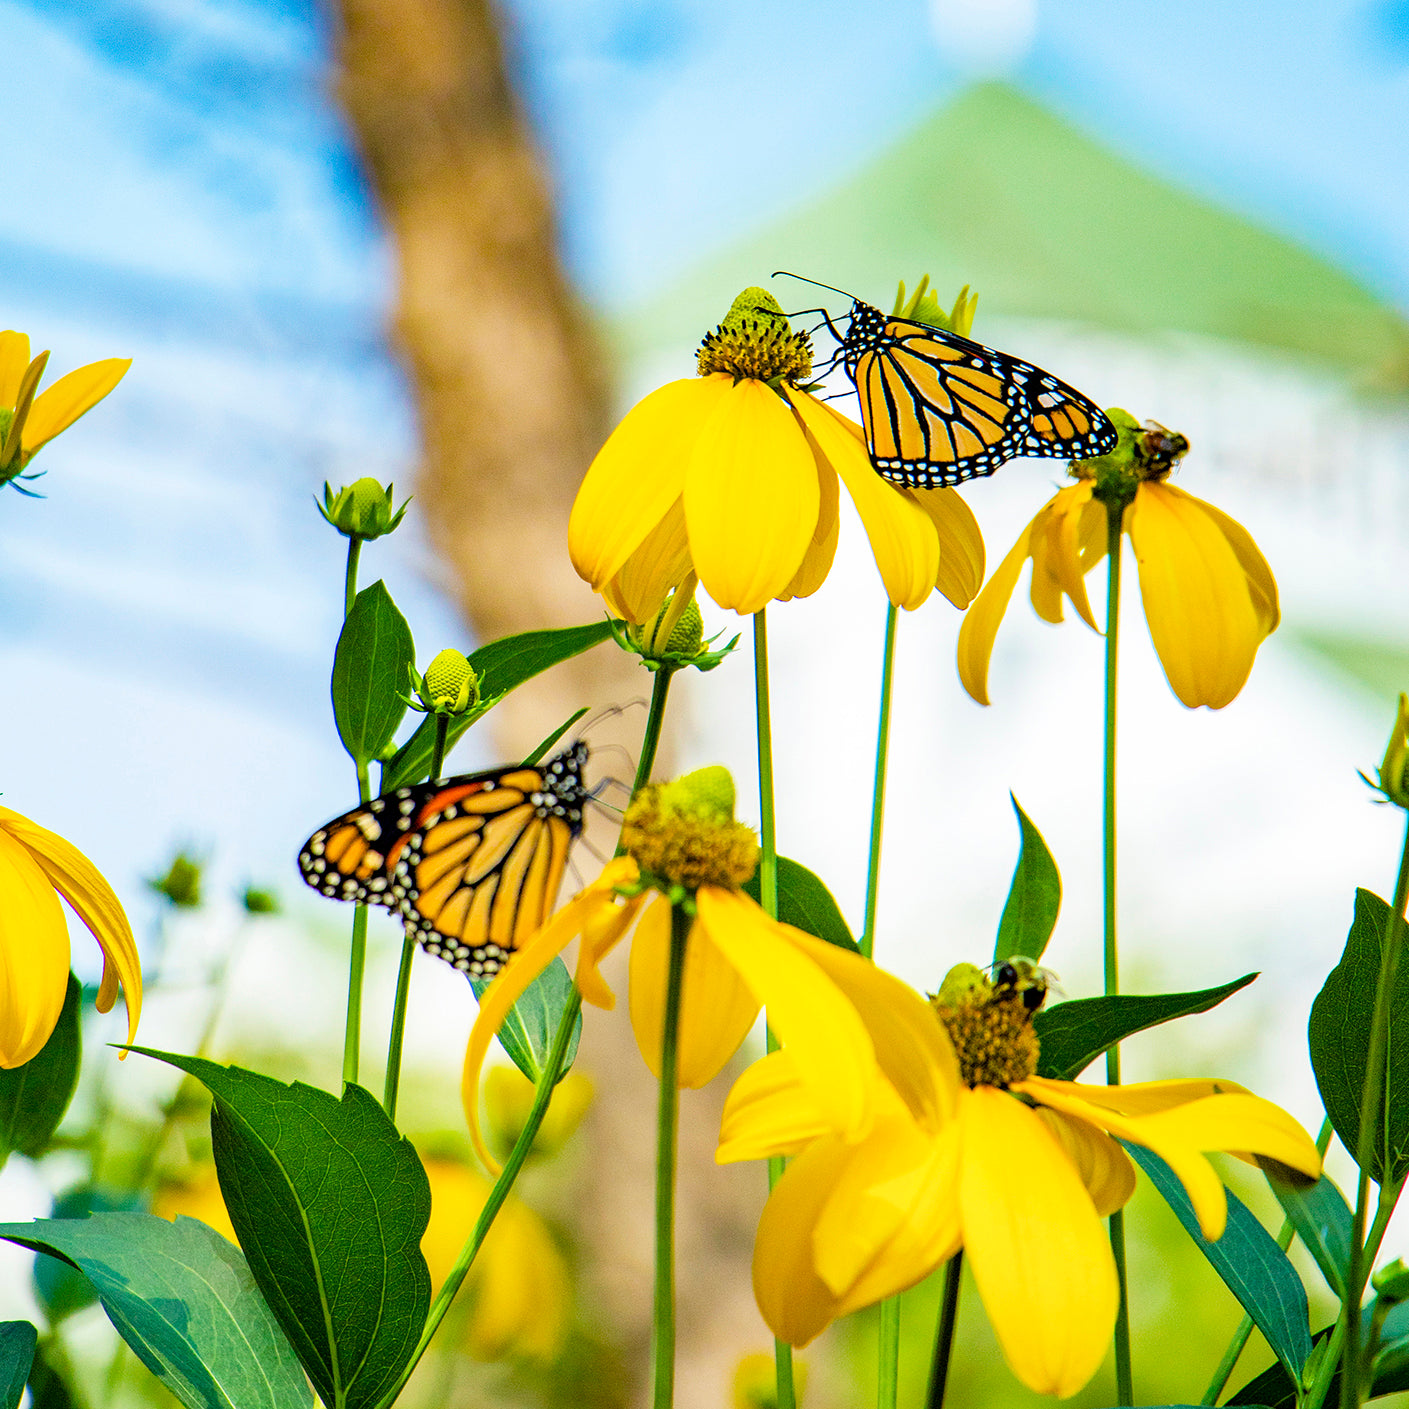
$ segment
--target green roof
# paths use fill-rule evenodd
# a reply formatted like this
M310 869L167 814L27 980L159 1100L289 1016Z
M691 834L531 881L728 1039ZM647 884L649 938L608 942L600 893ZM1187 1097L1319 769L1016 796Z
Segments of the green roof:
M945 302L965 283L979 291L982 313L1071 320L1135 335L1177 329L1321 358L1366 385L1409 390L1409 325L1381 298L1322 258L1242 218L1145 173L1010 87L989 82L970 89L859 172L802 208L701 264L680 281L619 319L616 330L628 353L695 340L722 317L735 293L781 267L845 288L889 309L900 277L910 285L927 272ZM788 308L827 296L780 279L771 285Z

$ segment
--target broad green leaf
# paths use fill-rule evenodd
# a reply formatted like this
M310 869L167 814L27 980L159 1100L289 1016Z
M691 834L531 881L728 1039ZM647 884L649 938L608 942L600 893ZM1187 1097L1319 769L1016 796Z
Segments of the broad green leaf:
M1353 1214L1336 1185L1324 1173L1315 1184L1305 1189L1267 1173L1268 1182L1301 1241L1312 1255L1332 1291L1343 1298L1352 1242Z
M1380 967L1382 942L1391 913L1390 906L1367 889L1356 893L1354 916L1341 959L1328 976L1311 1009L1308 1032L1311 1059L1325 1109L1341 1142L1357 1161L1362 1093L1368 1065L1369 1036ZM1396 1181L1409 1172L1409 1033L1400 1022L1390 1024L1385 1094L1376 1128L1381 1135L1375 1140L1367 1173L1378 1183L1387 1170ZM1409 962L1400 961L1390 1007L1393 1013L1409 1012Z
M27 1386L30 1398L30 1409L81 1409L70 1387L61 1374L56 1371L46 1353L46 1348L53 1343L52 1335L39 1342L34 1355ZM57 1262L52 1258L45 1258L50 1262Z
M1263 1334L1276 1355L1294 1378L1298 1378L1312 1347L1307 1296L1299 1275L1273 1238L1230 1190L1225 1190L1228 1206L1227 1226L1221 1238L1211 1242L1202 1236L1194 1210L1181 1183L1166 1163L1152 1151L1131 1142L1121 1141L1123 1148L1142 1167L1198 1247Z
M414 646L410 629L380 580L359 592L345 621L336 647L331 686L334 716L344 748L355 761L364 765L378 757L393 737L407 709L401 696L409 689L408 665L414 664Z
M0 1322L0 1409L17 1409L30 1374L37 1342L36 1328L27 1321Z
M834 945L856 952L861 952L833 897L823 881L804 865L780 855L777 860L778 920ZM761 904L760 877L756 874L741 888L756 902Z
M513 689L540 673L611 638L610 625L606 620L581 626L528 632L486 644L467 657L472 668L480 675L482 704L477 710L450 720L446 745L446 755L467 729ZM384 767L381 777L382 792L426 779L433 753L435 728L433 719L428 715Z
M999 926L994 953L995 963L1017 956L1039 959L1047 945L1056 922L1061 900L1061 883L1057 866L1039 831L1010 792L1010 798L1020 826L1020 852Z
M299 1082L288 1086L266 1076L193 1057L133 1048L175 1066L200 1080L214 1096L211 1123L215 1160L227 1208L254 1278L324 1403L350 1409L375 1405L407 1362L427 1316L431 1281L419 1245L429 1219L430 1189L418 1157L369 1092L349 1083L341 1099Z
M35 1260L32 1275L35 1295L51 1325L94 1303L96 1295L89 1280L63 1259L39 1255ZM55 1220L86 1219L91 1213L138 1212L141 1204L135 1194L118 1197L90 1184L81 1184L64 1191L53 1200L50 1217Z
M519 1070L536 1085L547 1065L560 1019L573 992L572 979L563 961L556 957L524 992L510 1010L497 1034L501 1045ZM582 1015L578 1012L558 1080L568 1073L575 1059L582 1028ZM477 1001L493 981L470 979Z
M0 1072L0 1167L13 1150L34 1159L44 1153L73 1096L79 1073L81 1054L80 1010L82 989L77 979L70 973L63 1007L56 1027L43 1048L27 1064Z
M138 1357L188 1409L287 1409L312 1403L306 1382L291 1348L256 1287L241 1250L200 1221L180 1216L174 1223L145 1213L99 1213L83 1219L45 1220L0 1225L0 1237L68 1261L88 1279L116 1329Z
M1409 1302L1391 1310L1382 1329L1381 1349L1375 1361L1370 1398L1409 1391ZM1296 1387L1281 1364L1275 1361L1269 1368L1245 1384L1227 1400L1227 1404L1254 1409L1296 1409L1298 1398ZM1340 1396L1340 1376L1338 1371L1332 1376L1323 1404L1327 1406L1338 1405ZM1313 1339L1318 1351L1334 1329L1335 1322L1315 1332ZM1371 1328L1372 1305L1366 1305L1362 1315L1362 1336L1368 1339Z
M1208 1011L1257 978L1254 972L1220 987L1186 993L1155 995L1114 995L1064 1002L1037 1013L1032 1021L1041 1045L1038 1073L1046 1078L1074 1080L1095 1058L1130 1035L1186 1015Z

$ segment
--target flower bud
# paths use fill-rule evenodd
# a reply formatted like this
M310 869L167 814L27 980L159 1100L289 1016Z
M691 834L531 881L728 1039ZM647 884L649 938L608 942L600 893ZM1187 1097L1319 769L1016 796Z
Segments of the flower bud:
M690 666L702 671L712 670L733 650L739 638L735 636L726 646L717 651L705 649L716 637L706 641L703 636L703 617L693 596L696 580L692 575L674 591L649 622L641 625L613 621L612 631L620 646L640 656L648 669L654 671L664 668L674 670Z
M697 353L697 370L700 377L726 371L737 379L751 378L775 384L805 382L812 373L812 349L807 332L794 333L777 299L763 287L751 286L737 295L719 328L705 336Z
M334 492L325 481L324 502L319 510L325 520L345 536L365 540L374 539L394 531L400 523L410 502L409 497L399 508L393 509L393 484L382 486L373 478L365 477Z
M924 323L964 337L970 337L977 303L977 293L971 293L968 284L962 287L949 313L942 308L936 294L929 286L929 275L923 275L913 294L907 300L905 283L901 280L893 312L895 316L915 322Z
M273 915L281 912L277 894L272 890L251 885L245 887L241 895L241 903L246 913L253 916L260 915Z
M148 878L146 884L153 891L162 896L176 908L195 909L201 905L201 887L203 862L182 851L173 858L167 871L163 876Z
M732 776L722 766L711 766L684 776L671 783L642 787L626 810L621 843L645 873L668 892L673 886L691 892L706 883L734 889L749 879L757 869L758 845L753 831L733 819L735 792Z
M410 707L421 712L445 715L461 715L475 710L481 702L480 680L465 656L453 647L439 652L421 677L412 666L408 666L414 698L402 697Z
M1397 715L1382 763L1379 768L1380 789L1388 800L1400 807L1409 809L1409 744L1409 696L1401 692L1399 698Z

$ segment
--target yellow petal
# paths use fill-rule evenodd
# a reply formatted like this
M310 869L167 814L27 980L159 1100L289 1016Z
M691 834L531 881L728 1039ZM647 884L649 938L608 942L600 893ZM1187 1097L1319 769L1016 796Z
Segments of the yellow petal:
M1220 708L1233 700L1245 684L1264 633L1243 566L1220 525L1200 501L1164 484L1142 483L1129 512L1129 530L1138 565L1142 598L1153 642L1173 691L1186 706Z
M913 611L927 600L938 578L940 547L934 523L914 500L882 478L871 465L858 427L830 407L802 392L784 388L818 455L826 460L841 478L860 515L889 599L897 606Z
M121 985L128 1016L128 1042L134 1041L142 1004L142 981L140 960L131 928L117 895L91 861L67 840L11 810L0 807L0 830L9 832L28 850L53 887L63 896L96 940L104 955L103 974L96 1006L101 1013L111 1010Z
M1086 592L1084 575L1095 561L1082 562L1083 526L1091 517L1093 481L1085 480L1059 491L1051 504L1051 514L1045 524L1045 533L1034 535L1032 542L1034 565L1032 599L1034 607L1044 620L1053 622L1062 620L1060 601L1043 600L1052 584L1068 597L1084 621L1094 629L1099 629ZM1095 512L1100 522L1106 521L1104 505L1097 505Z
M795 1155L815 1139L829 1133L828 1123L811 1099L790 1052L781 1048L752 1063L737 1079L724 1105L716 1163L725 1163L783 1155Z
M818 473L820 497L818 523L798 571L785 589L778 594L778 601L812 595L824 582L833 563L839 538L839 487L836 473L825 460L820 458L815 461Z
M965 689L979 704L988 705L987 674L996 633L1009 604L1024 564L1030 554L1030 546L1034 533L1041 530L1050 512L1050 502L1034 518L1024 530L967 612L961 625L958 643L958 671Z
M940 560L935 587L961 611L971 604L982 585L985 567L985 547L977 521L969 505L956 490L949 488L911 489L907 492L928 515L935 526L940 546Z
M0 331L0 408L13 410L17 402L20 386L30 361L30 342L27 335L13 330Z
M684 502L691 554L700 582L719 605L746 614L754 613L787 588L802 565L820 516L820 487L816 465L800 426L777 395L763 382L745 379L727 389L696 435L685 479Z
M35 398L21 435L25 453L32 453L68 427L108 394L118 383L131 365L131 359L106 359L85 366L67 374Z
M1105 1231L1067 1153L1030 1108L995 1088L979 1087L964 1093L960 1105L962 1152L959 1193L965 1251L986 1308L1011 1369L1028 1387L1040 1393L1068 1397L1087 1383L1102 1363L1112 1336L1117 1306L1116 1273Z
M593 912L583 926L574 976L575 983L584 1000L604 1010L615 1009L615 996L600 974L600 963L624 936L648 897L647 892Z
M1241 524L1207 501L1195 500L1222 530L1246 574L1263 638L1272 633L1280 623L1279 593L1276 582L1269 565L1249 533ZM1172 486L1167 486L1168 492L1189 499L1194 498Z
M576 572L598 591L616 575L643 540L665 517L681 494L691 450L702 425L732 383L731 377L718 375L671 382L651 393L629 411L590 465L573 507L569 525L569 552Z
M691 935L687 942L677 1047L677 1086L696 1090L711 1081L738 1049L756 1021L760 1006L731 965L701 936ZM652 1075L659 1076L671 939L671 904L660 896L648 908L635 929L630 953L629 1004L633 1029L639 1049Z
M863 957L786 925L781 927L788 939L831 978L853 1004L869 1034L879 1066L912 1117L932 1132L952 1117L959 1088L958 1064L950 1040L928 1004L911 987Z
M790 1050L816 1108L834 1131L849 1139L859 1138L868 1127L873 1111L873 1090L881 1080L871 1040L851 1000L754 902L741 893L705 885L697 891L697 935L702 930L767 1009L768 1020L783 1045Z
M0 827L0 1068L11 1069L30 1061L44 1046L58 1021L65 996L70 958L69 941L64 916L53 886L28 849L5 829Z
M1115 1141L1101 1131L1083 1121L1075 1121L1047 1108L1038 1108L1036 1114L1062 1145L1091 1197L1098 1215L1104 1219L1124 1206L1134 1192L1137 1180L1130 1159Z
M563 1255L541 1217L526 1203L511 1197L503 1206L481 1248L470 1276L472 1308L465 1326L465 1347L471 1356L484 1362L512 1358L551 1361L556 1357L566 1333L571 1301L571 1281Z
M682 502L678 498L661 520L646 536L619 570L599 589L613 612L630 623L640 625L652 620L670 592L690 574L691 563Z
M1252 1094L1239 1084L1221 1079L1185 1079L1156 1081L1116 1086L1109 1086L1032 1077L1020 1089L1030 1089L1037 1100L1044 1100L1042 1092L1054 1090L1103 1109L1126 1115L1144 1115L1182 1105L1206 1096L1222 1094Z

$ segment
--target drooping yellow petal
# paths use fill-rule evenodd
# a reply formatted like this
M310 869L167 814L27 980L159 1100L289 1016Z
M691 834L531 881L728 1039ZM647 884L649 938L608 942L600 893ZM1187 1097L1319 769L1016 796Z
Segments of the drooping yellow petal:
M732 967L712 944L692 934L687 942L677 1046L677 1086L696 1090L711 1081L738 1049L756 1021L760 1005ZM672 927L671 904L659 896L642 915L632 939L629 973L629 1004L633 1029L640 1052L652 1074L659 1078Z
M614 613L632 624L640 625L652 620L672 589L679 585L692 570L682 502L677 499L662 519L646 536L618 571L601 587L601 593Z
M0 827L0 1068L11 1069L30 1061L43 1048L58 1021L64 1001L70 962L69 937L55 889L31 852L7 830Z
M0 808L0 830L12 834L30 853L54 889L62 895L99 944L104 956L103 974L96 1006L101 1013L111 1010L121 985L128 1016L128 1043L134 1040L142 1005L142 981L140 959L129 922L115 892L91 861L69 841L8 808Z
M1276 629L1280 621L1279 593L1276 582L1269 565L1249 533L1241 524L1207 501L1197 500L1203 510L1222 530L1245 572L1264 639ZM1192 498L1173 486L1167 486L1170 493Z
M960 628L958 643L958 672L965 689L979 704L988 705L987 674L997 630L1007 609L1030 550L1033 535L1042 528L1051 508L1050 502L1034 518L1024 530L966 613Z
M479 1078L490 1044L515 1002L551 961L575 937L594 914L614 906L613 889L635 878L636 865L624 856L609 862L599 877L559 911L517 952L485 991L468 1041L462 1074L461 1094L472 1144L483 1165L496 1174L500 1167L484 1143L479 1117Z
M576 571L598 591L619 572L632 553L667 514L682 493L690 451L704 421L732 384L731 377L717 375L671 382L651 393L629 411L592 461L574 503L569 524L569 553Z
M810 596L822 585L831 569L839 538L839 485L836 473L825 460L820 458L815 461L818 473L820 497L818 522L800 567L791 582L778 594L778 601Z
M584 1001L608 1011L615 1008L615 996L600 973L600 963L624 936L648 897L647 892L595 911L583 925L574 975L574 981Z
M1099 629L1086 592L1084 574L1094 562L1082 563L1083 524L1091 515L1093 481L1083 480L1058 492L1051 504L1051 514L1045 524L1045 532L1032 538L1032 552L1034 563L1032 601L1040 616L1049 621L1060 621L1062 616L1059 598L1055 605L1039 600L1043 588L1052 582L1069 598L1080 616L1093 629ZM1096 511L1101 521L1106 518L1104 506L1098 506Z
M940 557L935 587L961 611L971 604L983 583L985 564L985 547L977 520L968 504L955 489L942 487L930 489L911 489L907 491L934 523L940 545Z
M824 458L841 478L860 515L889 599L897 606L911 611L924 603L936 585L940 561L939 538L933 521L913 499L877 474L867 455L860 428L830 407L806 393L784 388L817 454Z
M1086 1122L1072 1120L1054 1111L1039 1106L1035 1112L1062 1145L1091 1197L1098 1215L1104 1219L1123 1207L1132 1195L1136 1186L1136 1177L1130 1159L1113 1139Z
M810 1097L808 1087L799 1076L791 1053L781 1048L752 1063L735 1082L724 1105L716 1163L726 1163L799 1153L813 1140L830 1133L830 1127Z
M27 335L13 330L0 331L0 408L13 410L16 404L21 383L30 361L30 342Z
M914 1118L932 1132L952 1117L960 1085L957 1060L946 1032L927 1003L908 985L858 954L831 944L784 924L783 933L846 994L867 1028L880 1069Z
M696 934L702 932L737 971L758 1001L766 1006L769 1023L784 1046L790 1050L811 1097L831 1128L847 1139L858 1139L868 1128L873 1112L873 1090L881 1079L871 1039L853 1003L820 966L807 957L755 903L741 893L706 885L698 890Z
M1173 692L1187 706L1221 708L1237 696L1248 676L1263 633L1245 570L1219 523L1207 513L1202 502L1167 485L1150 482L1141 484L1126 519L1138 565L1144 610L1154 644Z
M801 567L820 517L820 488L816 464L800 426L777 395L764 383L746 378L728 388L696 433L686 473L683 498L692 559L701 583L719 605L749 615L786 590Z
M31 454L69 426L107 395L118 383L131 365L131 359L113 358L89 364L65 375L36 397L24 426L22 440L25 453Z
M1055 1090L1098 1107L1125 1115L1145 1115L1173 1108L1207 1096L1223 1094L1251 1094L1244 1086L1222 1079L1186 1079L1164 1080L1113 1086L1034 1077L1014 1089L1030 1090L1036 1100L1043 1100L1043 1091Z
M1029 1107L995 1088L981 1087L964 1092L959 1111L962 1146L959 1197L966 1255L1003 1351L1014 1373L1034 1391L1066 1397L1088 1383L1104 1359L1114 1326L1117 1304L1116 1273L1106 1234L1090 1198L1065 1150Z

